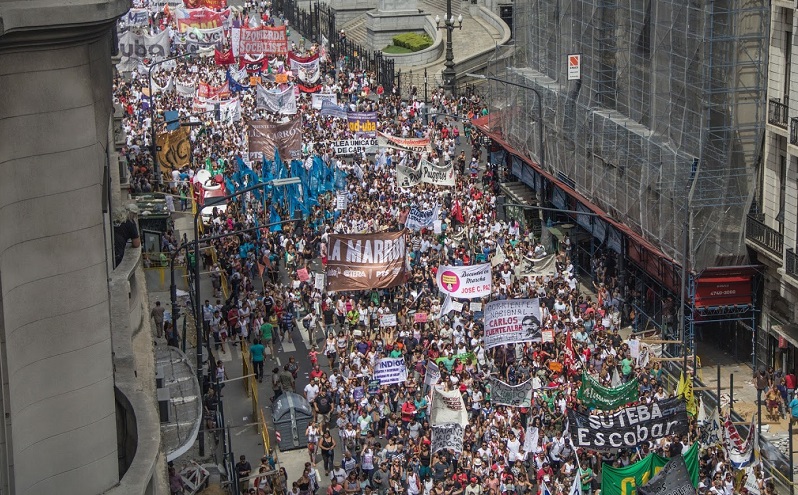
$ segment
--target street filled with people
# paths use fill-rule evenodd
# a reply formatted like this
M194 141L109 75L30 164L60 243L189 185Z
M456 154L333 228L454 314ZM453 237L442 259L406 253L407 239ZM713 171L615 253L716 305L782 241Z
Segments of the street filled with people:
M689 373L674 386L654 351L626 333L636 325L636 312L625 296L631 274L620 274L615 250L599 249L579 277L571 241L549 242L527 217L505 216L497 206L500 187L512 175L504 163L493 163L473 119L487 114L487 102L476 92L454 97L437 87L425 103L416 91L384 86L353 57L335 57L321 36L298 37L265 2L240 9L218 9L202 15L221 19L219 39L190 24L193 13L162 11L134 21L127 28L149 39L168 33L170 62L134 57L115 79L115 101L123 108L131 189L136 192L160 191L174 196L180 210L201 209L215 196L250 191L203 210L201 236L217 237L194 263L212 280L214 295L203 298L201 318L215 353L230 353L233 346L247 347L256 379L270 389L272 401L288 391L304 395L316 415L306 431L308 459L303 475L294 481L268 456L254 469L244 455L237 465L242 493L307 495L314 494L501 495L656 492L657 482L713 494L774 493L772 484L754 460L752 434L744 440L721 412L708 410L693 392ZM285 53L246 54L232 41L265 28L283 30L287 39ZM276 358L285 342L303 339L306 331L310 352ZM204 403L215 411L220 392L209 386ZM221 360L210 372L216 381L228 378ZM295 141L274 130L293 125L300 135ZM298 375L299 361L311 364L308 379ZM163 251L179 249L176 233ZM267 125L271 135L257 136L259 125Z

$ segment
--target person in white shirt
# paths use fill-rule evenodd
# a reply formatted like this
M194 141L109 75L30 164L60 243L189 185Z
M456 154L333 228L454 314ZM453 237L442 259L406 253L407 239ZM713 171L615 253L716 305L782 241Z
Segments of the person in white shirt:
M306 385L304 389L305 398L312 404L319 392L319 387L317 381L319 380L315 379Z

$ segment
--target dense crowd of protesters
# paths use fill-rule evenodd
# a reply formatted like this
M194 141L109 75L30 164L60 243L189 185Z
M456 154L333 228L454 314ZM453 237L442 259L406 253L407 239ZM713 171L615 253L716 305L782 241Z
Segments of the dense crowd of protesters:
M576 395L584 370L607 386L637 378L642 404L671 397L658 361L637 362L618 330L638 323L627 299L637 297L624 289L613 251L599 251L591 261L589 288L577 280L569 241L551 253L524 221L497 218L498 182L509 172L500 164L491 164L470 119L488 112L478 94L454 98L435 90L427 109L412 90L403 96L397 89L377 96L375 74L354 68L350 59L330 60L322 45L303 41L290 47L302 56L322 52L322 93L333 93L353 111L377 111L380 132L393 136L430 138L432 150L425 158L437 164L453 164L458 174L454 188L422 184L404 189L397 184L395 164L418 162L418 154L388 149L351 156L335 156L330 142L351 137L345 120L321 116L304 93L298 101L303 128L303 160L315 155L344 173L348 208L336 211L334 192L321 196L302 221L283 224L279 230L256 227L268 224L272 206L283 219L293 216L282 206L247 195L204 217L203 234L210 237L250 229L212 242L218 261L209 256L197 260L210 274L216 294L203 303L203 320L218 353L230 352L230 346L249 346L259 382L270 374L273 399L287 391L302 393L312 405L316 417L307 430L309 461L302 476L293 483L269 456L254 471L243 455L236 468L242 477L263 473L241 484L249 493L307 495L318 492L322 476L330 479L328 494L483 495L549 493L568 493L576 476L584 494L597 492L603 465L627 466L654 451L667 457L683 453L700 436L700 427L692 420L688 435L668 437L609 454L574 448L566 428L566 409L584 409ZM243 158L260 175L262 162L248 160L245 128L249 120L281 118L255 107L254 87L239 92L243 117L239 122L200 116L205 125L191 130L192 164L158 179L151 154L151 115L156 132L164 132L164 110L178 110L184 119L193 114L193 97L164 90L148 97L147 66L115 78L115 99L123 108L132 189L136 192L162 190L179 197L182 210L189 208L192 178L200 169L232 178ZM409 274L407 283L390 289L330 294L299 278L300 269L318 270L327 257L329 236L334 233L366 233L403 230L411 206L426 209L440 205L441 228L407 232ZM529 342L486 349L483 342L482 305L490 300L540 297L544 328L554 331L554 342ZM428 386L424 385L428 360L440 360L441 376L435 387L460 391L470 414L462 452L431 451ZM440 315L443 301L434 279L439 265L467 265L494 260L491 297L464 302L462 310ZM162 89L172 83L222 85L229 71L210 58L190 57L156 71L154 85ZM711 447L700 451L701 493L740 493L722 449ZM523 409L491 404L490 376L514 385L531 380L534 390L533 406ZM378 358L404 356L410 378L404 383L367 391ZM299 338L299 322L313 344L308 356L294 356L281 368L273 359L282 342ZM280 16L272 16L268 4L247 2L247 9L233 14L236 25L248 25L255 15L262 23L282 23ZM152 18L149 30L172 29L169 16L160 13ZM216 408L220 398L212 386L203 400L208 414ZM312 364L308 384L300 384L298 359ZM568 360L564 342L570 333L580 366ZM555 256L549 272L535 272L535 260ZM537 442L525 450L529 425L538 429ZM396 315L396 326L385 327L379 323L384 314ZM211 373L222 380L227 376L221 360ZM415 323L415 313L430 314L428 322ZM773 492L759 472L761 492ZM285 67L285 57L276 57L272 68ZM179 247L176 239L165 246L168 251ZM261 74L266 87L277 85Z

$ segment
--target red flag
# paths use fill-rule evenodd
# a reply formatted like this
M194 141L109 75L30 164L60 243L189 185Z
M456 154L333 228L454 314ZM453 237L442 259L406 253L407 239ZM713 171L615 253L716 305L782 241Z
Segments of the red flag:
M263 273L266 267L263 264L259 263L258 264L258 271L261 278L263 277Z
M572 332L568 330L566 337L564 349L564 363L567 368L570 368L575 362L575 353L572 342Z
M223 52L216 49L214 55L216 65L230 65L235 63L235 57L233 54L232 50L227 50Z
M459 201L455 201L454 205L451 212L452 217L457 221L461 223L464 223L464 219Z

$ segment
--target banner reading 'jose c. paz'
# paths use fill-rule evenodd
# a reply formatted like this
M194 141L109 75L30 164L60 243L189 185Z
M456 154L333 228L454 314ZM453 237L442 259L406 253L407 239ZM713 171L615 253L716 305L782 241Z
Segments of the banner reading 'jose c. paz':
M405 231L397 232L387 232L371 234L331 234L327 267L327 291L367 290L374 288L388 288L404 283L406 274L406 252Z

